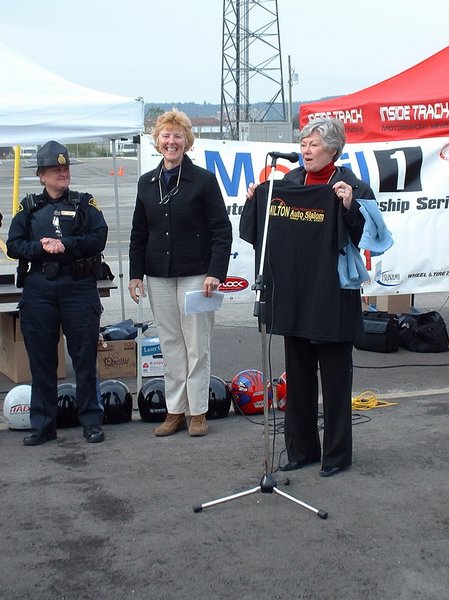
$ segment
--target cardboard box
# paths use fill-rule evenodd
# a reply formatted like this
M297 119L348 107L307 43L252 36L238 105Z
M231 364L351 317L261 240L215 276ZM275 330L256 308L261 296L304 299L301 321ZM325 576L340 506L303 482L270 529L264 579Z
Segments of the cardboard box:
M19 314L17 310L12 312L0 313L0 371L16 383L30 383L32 378L29 366L29 361L20 327ZM64 339L61 332L58 348L58 379L66 378L65 349Z
M164 375L164 361L160 345L160 341L158 337L142 337L142 345L140 363L141 373L143 377L162 376Z
M120 340L118 341L109 341L99 344L97 362L98 372L100 379L118 379L130 377L135 377L137 373L136 366L136 345L134 340Z
M411 295L405 294L400 294L396 295L384 296L373 297L375 298L370 297L370 304L374 303L378 311L385 311L391 314L394 313L400 314L401 313L406 313L410 312L411 302Z

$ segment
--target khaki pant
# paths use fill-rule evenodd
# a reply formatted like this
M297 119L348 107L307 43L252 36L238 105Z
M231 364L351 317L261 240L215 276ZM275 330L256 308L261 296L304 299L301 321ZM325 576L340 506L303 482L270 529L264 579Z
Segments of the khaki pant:
M210 343L216 315L213 311L189 315L184 314L185 292L202 290L206 274L197 276L170 278L147 277L149 298L159 336L165 367L164 378L167 409L169 413L176 414L187 413L193 416L206 413L208 408L210 373Z

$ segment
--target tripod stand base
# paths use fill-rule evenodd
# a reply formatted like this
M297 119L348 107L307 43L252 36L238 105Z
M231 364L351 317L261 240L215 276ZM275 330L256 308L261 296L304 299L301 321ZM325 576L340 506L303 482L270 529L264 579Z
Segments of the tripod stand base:
M329 513L311 506L300 500L278 489L276 480L272 474L265 474L262 478L259 486L234 494L218 499L201 504L193 506L193 511L196 513L200 512L204 509L249 495L259 492L264 493L272 493L274 492L316 514L322 519L327 519ZM290 483L289 479L286 479L281 482L287 485Z

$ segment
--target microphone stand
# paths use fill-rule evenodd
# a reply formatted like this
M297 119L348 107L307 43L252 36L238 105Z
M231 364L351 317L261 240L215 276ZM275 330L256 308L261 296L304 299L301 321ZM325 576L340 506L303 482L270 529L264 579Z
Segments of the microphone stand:
M265 287L263 281L263 275L268 234L268 228L274 180L274 174L276 169L277 153L271 153L272 157L271 168L269 176L269 185L262 243L259 273L256 278L253 288L256 292L256 298L253 315L259 318L261 337L261 351L263 378L264 382L263 392L264 426L264 459L263 463L264 473L258 486L228 496L193 506L193 511L197 513L206 508L259 492L264 493L276 493L289 500L313 512L323 519L327 519L328 513L312 506L284 492L277 487L278 483L274 475L269 469L270 452L269 433L269 413L268 382L267 375L268 371L267 338L265 312ZM290 481L287 477L278 482L289 486Z

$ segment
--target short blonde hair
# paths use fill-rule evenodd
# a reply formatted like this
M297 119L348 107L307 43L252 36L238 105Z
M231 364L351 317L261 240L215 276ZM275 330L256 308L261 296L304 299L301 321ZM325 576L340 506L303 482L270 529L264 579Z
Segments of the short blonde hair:
M186 152L193 146L194 140L194 135L192 131L192 124L188 116L182 111L176 109L172 109L159 116L153 129L152 134L156 149L159 150L158 145L158 138L161 131L167 127L179 127L183 129L186 137Z

